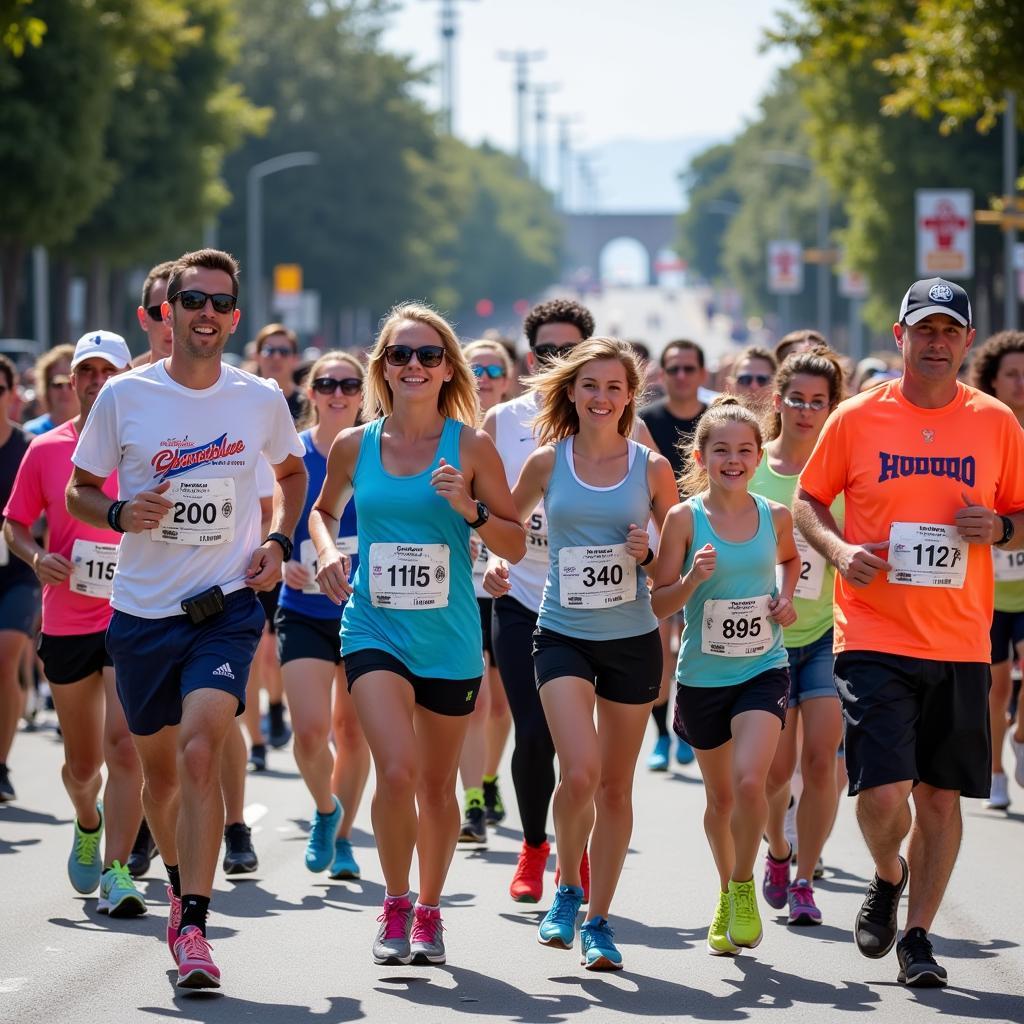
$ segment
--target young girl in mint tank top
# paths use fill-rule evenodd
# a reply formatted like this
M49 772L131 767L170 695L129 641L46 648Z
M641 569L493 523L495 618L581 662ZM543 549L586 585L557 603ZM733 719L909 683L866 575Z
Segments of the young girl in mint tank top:
M690 498L673 508L664 524L651 604L659 619L685 608L685 624L677 669L676 730L694 747L705 784L707 807L704 824L720 878L716 909L706 942L714 956L757 946L763 935L752 874L768 812L766 780L785 718L789 685L781 628L797 621L792 602L800 567L788 508L749 493L748 485L763 455L759 420L733 397L716 400L699 423L679 490ZM782 585L776 585L776 565L782 565Z

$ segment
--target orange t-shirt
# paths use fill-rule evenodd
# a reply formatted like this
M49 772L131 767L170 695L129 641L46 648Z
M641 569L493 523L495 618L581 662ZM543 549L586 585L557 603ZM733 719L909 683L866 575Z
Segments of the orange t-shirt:
M956 511L964 505L963 492L975 503L1005 514L1024 509L1024 434L1008 407L976 389L958 383L956 398L940 409L922 409L906 401L898 379L843 402L828 420L798 483L802 489L828 507L840 492L845 495L844 539L853 544L888 541L892 522L953 524ZM837 573L835 580L835 650L869 650L941 661L990 662L990 629L993 607L993 562L989 545L969 545L963 589L890 583L882 572L866 587L854 588Z

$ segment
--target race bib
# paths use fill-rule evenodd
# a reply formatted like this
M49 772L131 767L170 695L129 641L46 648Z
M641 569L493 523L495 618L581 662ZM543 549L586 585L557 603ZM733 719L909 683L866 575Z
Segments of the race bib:
M233 478L179 479L173 481L168 491L164 495L172 504L172 508L166 513L159 526L149 531L153 540L175 544L195 546L212 546L230 542L233 538L236 514L235 483Z
M8 546L5 537L0 529L0 567L8 565L10 559Z
M370 561L369 574L372 606L405 610L418 610L447 607L450 581L449 548L444 544L415 544L375 543L370 545L369 557Z
M993 547L992 552L994 564L995 579L1000 582L1015 582L1024 581L1024 550L1006 551Z
M600 547L564 547L559 550L560 605L567 608L600 608L636 600L636 559L628 554L625 543Z
M68 584L72 592L86 596L106 600L110 600L119 547L115 544L95 542L83 539L75 539L73 546L71 559L74 568Z
M794 529L794 538L800 561L800 574L794 594L798 597L809 600L817 600L821 595L826 567L826 559L812 547L798 530Z
M490 554L486 546L478 536L474 534L472 540L472 544L477 550L477 554L472 565L472 572L475 579L482 580L485 575Z
M890 531L888 561L892 567L886 578L891 583L904 585L960 589L963 585L966 573L968 544L953 526L937 524L893 522Z
M539 504L529 518L526 524L526 551L524 556L527 560L540 562L547 564L549 556L549 546L546 516L543 504Z
M728 657L747 657L761 654L769 650L774 642L773 624L770 618L769 603L771 598L768 594L757 597L738 599L705 600L703 610L701 641L701 651L706 654Z
M311 578L310 582L302 587L302 593L315 595L322 594L320 587L316 580L319 567L315 545L311 539L301 541L299 548L300 562L307 569ZM358 552L358 536L340 537L336 539L336 546L341 553L350 557Z

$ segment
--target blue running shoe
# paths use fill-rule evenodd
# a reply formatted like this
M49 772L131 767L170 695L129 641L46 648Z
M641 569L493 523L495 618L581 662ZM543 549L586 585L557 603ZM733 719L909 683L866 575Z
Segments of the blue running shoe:
M623 969L622 957L613 941L613 932L606 919L599 916L583 924L580 930L581 948L581 963L586 969L594 971L610 971Z
M341 821L342 811L341 804L336 796L332 796L334 811L326 815L316 810L312 820L310 833L305 853L306 868L312 872L323 872L332 862L336 834Z
M360 879L360 868L354 857L351 843L348 839L340 838L335 838L334 849L334 857L329 872L329 877L333 879L345 879L356 880Z
M695 759L695 755L691 745L682 739L678 739L676 750L676 759L677 763L684 766L692 763Z
M100 895L96 911L116 918L125 917L138 917L146 914L146 907L143 898L136 888L127 867L115 860L109 868L102 874L100 884Z
M571 949L575 940L576 918L583 901L583 889L576 886L560 885L556 890L552 906L540 924L538 934L538 940L541 944L557 948Z
M663 772L668 770L670 749L670 736L659 736L652 752L649 756L646 763L648 770L656 772Z
M72 850L68 860L68 875L74 889L81 894L91 894L99 885L102 872L102 859L100 853L100 847L104 825L101 805L97 803L97 812L100 817L99 827L93 832L83 832L76 819L74 826L74 840Z

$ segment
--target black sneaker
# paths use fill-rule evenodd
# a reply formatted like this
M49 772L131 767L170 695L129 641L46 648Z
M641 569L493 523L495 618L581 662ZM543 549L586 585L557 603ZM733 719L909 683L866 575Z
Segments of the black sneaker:
M885 957L895 943L898 930L897 914L900 898L907 884L909 873L908 864L901 855L899 859L903 874L900 884L895 885L879 878L876 874L869 886L855 923L854 936L858 949L864 956L875 959Z
M152 858L157 854L157 847L152 837L146 820L143 818L130 854L127 860L126 865L130 875L134 878L142 877L149 871Z
M924 929L919 927L909 930L898 943L896 949L899 963L898 982L913 987L945 987L947 983L947 972L942 966L938 965L933 956L931 943Z
M285 705L282 703L270 704L267 718L266 729L270 746L276 749L282 748L288 743L292 736L292 731L287 722L285 715Z
M248 764L251 770L255 772L265 771L267 767L267 753L265 744L255 744L251 747Z
M223 862L223 869L227 875L255 872L258 867L258 859L252 844L250 828L243 823L234 823L227 826L224 833L226 850Z
M10 781L8 768L6 764L0 764L0 804L14 800L16 797L15 791Z
M482 785L484 797L485 819L488 825L494 826L500 823L506 817L506 812L498 785L497 778L492 781L484 780Z
M484 808L478 805L467 807L457 842L464 844L487 845L487 836Z

